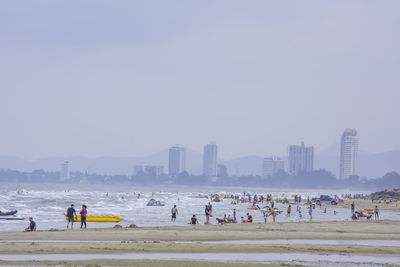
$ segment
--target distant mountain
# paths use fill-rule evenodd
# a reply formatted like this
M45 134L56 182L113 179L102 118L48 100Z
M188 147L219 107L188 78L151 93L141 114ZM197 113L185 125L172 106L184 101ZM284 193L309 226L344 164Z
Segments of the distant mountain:
M164 166L164 171L168 173L168 148L152 155L144 157L113 157L107 156L94 158L82 157L49 157L31 161L27 161L17 157L7 156L0 156L0 169L13 169L26 172L38 169L43 169L49 171L59 171L62 163L65 161L70 161L71 171L78 171L105 174L123 174L132 175L134 165L160 165ZM190 173L199 174L202 172L202 154L193 150L187 149L186 152L186 168Z
M400 151L392 151L374 154L370 154L360 151L358 159L358 168L360 177L364 177L374 178L381 177L385 174L392 171L400 172ZM321 153L315 153L314 168L317 169L323 168L331 172L337 176L339 176L340 160L340 155L338 151L337 155L332 155Z

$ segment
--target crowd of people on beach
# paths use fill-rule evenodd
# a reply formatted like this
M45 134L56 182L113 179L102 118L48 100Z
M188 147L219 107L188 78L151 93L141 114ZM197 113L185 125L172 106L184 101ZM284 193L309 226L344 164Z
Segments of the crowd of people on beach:
M295 206L296 217L296 222L300 222L304 220L302 207L308 215L309 222L313 220L313 216L314 210L318 207L325 215L327 212L327 206L321 201L312 200L308 197L305 201L301 195L293 195L293 199L291 203L286 197L279 199L273 199L272 194L260 195L254 195L244 192L243 195L228 195L222 196L215 194L210 194L210 202L206 205L204 210L205 216L204 224L210 224L210 218L213 217L213 210L212 201L219 202L223 199L232 199L231 204L236 205L239 203L250 203L249 210L260 210L265 222L268 223L268 218L272 216L272 222L276 222L277 217L284 212L278 209L275 204L277 202L286 205L286 216L290 218L293 214L292 205ZM80 229L87 229L87 206L83 204L78 216L73 203L71 206L67 209L66 214L67 223L66 228L73 228L75 220L81 222ZM350 204L351 214L351 218L354 222L363 218L369 220L373 217L378 221L380 218L380 211L377 205L372 209L356 210L354 201ZM253 216L249 211L238 220L236 208L233 208L232 214L226 214L222 217L215 218L216 223L220 225L234 223L253 223ZM36 230L36 223L31 216L29 219L29 226L24 230L28 232ZM178 212L177 204L171 208L171 222L175 222L177 218ZM362 199L365 195L359 194L355 195L347 194L341 196L351 199ZM192 225L199 225L199 220L194 213L188 223ZM336 215L336 211L334 208L333 215ZM334 199L338 199L337 195Z
M297 214L296 221L300 222L304 220L302 209L303 208L308 216L309 221L313 221L313 214L315 209L319 207L323 214L327 214L327 205L322 202L324 201L312 201L309 197L304 201L300 195L294 195L293 202L289 202L288 198L276 199L274 200L269 193L265 196L251 195L247 193L243 193L243 196L235 195L220 196L215 194L210 195L211 201L218 202L225 198L228 199L232 199L231 204L236 205L238 202L243 203L250 202L251 206L247 209L256 210L260 210L262 213L264 218L264 222L267 222L269 217L272 217L272 222L276 222L277 215L284 213L275 206L276 200L283 204L288 204L286 210L286 217L292 217L292 205L296 206L295 210ZM232 223L253 223L253 216L248 212L238 220L236 208L234 208L231 214L216 218L216 223L220 225ZM371 212L368 214L364 212L362 215L361 211L356 211L354 202L350 205L351 211L351 219L355 220L359 220L364 217L369 220L374 216L375 220L379 220L380 211L377 205L374 209L363 209ZM211 202L205 205L205 220L204 224L210 224L210 217L213 217ZM171 221L175 221L178 213L176 205L174 205L171 211ZM199 224L199 221L195 214L191 218L188 224L194 225ZM345 195L348 197L355 199L361 198L364 196L360 194L361 195ZM336 215L336 209L333 210L333 215ZM260 208L262 204L267 206ZM337 194L334 198L338 199Z

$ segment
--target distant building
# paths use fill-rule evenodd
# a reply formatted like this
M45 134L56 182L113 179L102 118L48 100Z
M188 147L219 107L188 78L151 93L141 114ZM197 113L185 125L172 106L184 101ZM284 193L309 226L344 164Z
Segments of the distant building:
M186 152L185 148L178 145L175 145L169 149L169 165L168 174L171 176L175 176L185 171Z
M62 181L69 180L70 178L70 166L68 161L66 161L61 165L60 176L60 180Z
M133 168L133 176L137 176L138 174L143 173L143 166L141 165L135 165Z
M164 166L156 165L135 165L134 168L134 172L133 176L136 176L140 174L143 174L155 177L161 176L164 172Z
M350 176L357 175L357 160L359 144L359 138L356 129L346 129L343 133L341 137L341 141L340 164L340 178L343 179L349 178Z
M215 142L211 142L211 143L204 146L203 159L203 175L213 177L217 176L217 145Z
M149 175L154 177L158 177L162 175L164 172L164 168L163 166L153 165L147 165L145 166L144 167L144 172Z
M289 173L293 174L297 174L300 172L310 172L313 170L314 152L314 147L306 147L303 141L300 146L295 145L291 145L289 148Z
M262 175L263 177L267 177L272 176L280 170L284 170L284 162L281 158L277 157L265 157L263 160L262 171Z
M220 177L227 177L228 175L228 173L226 165L220 164L218 164L217 167L217 176Z

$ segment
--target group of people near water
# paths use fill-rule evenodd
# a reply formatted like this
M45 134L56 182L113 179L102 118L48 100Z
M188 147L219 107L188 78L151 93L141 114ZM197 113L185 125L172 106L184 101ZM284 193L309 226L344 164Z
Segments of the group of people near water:
M359 220L364 217L368 220L369 220L373 217L371 216L374 215L375 220L379 220L380 211L377 205L376 205L374 209L365 209L358 211L355 209L355 205L354 201L353 201L350 206L351 210L351 217L353 221L355 221Z
M273 217L271 221L276 222L276 217L283 212L278 210L275 206L275 202L271 195L263 196L252 195L244 193L242 198L237 195L230 195L220 197L222 198L233 198L235 203L230 203L235 205L237 200L249 202L251 201L252 205L247 209L258 210L262 211L266 223L269 216ZM236 208L233 211L233 216L230 214L215 219L217 224L238 223L253 223L253 216L249 213L244 216L240 217L240 220L237 219ZM286 212L286 217L291 217L292 213L292 205L295 204L298 216L295 220L299 222L303 220L302 203L302 197L299 195L294 195L294 203L290 203L285 197L285 201L281 199L276 200L283 204L288 204ZM316 201L312 200L308 197L303 205L305 205L305 211L308 215L309 221L313 221L313 213L317 206L325 215L327 212L327 206L323 207L323 201ZM205 224L210 224L210 219L213 215L212 210L212 206L210 202L205 206ZM352 212L352 219L356 218L359 219L359 213L356 211L354 201L351 206ZM176 204L172 209L172 213L171 222L176 220L177 211ZM195 214L190 218L189 224L199 224L199 221ZM379 210L377 205L374 210L370 209L374 215L376 220L379 220ZM269 202L269 205L261 209L258 205L259 202ZM211 200L218 202L222 201L217 199L218 195L211 195ZM333 215L337 215L336 209L333 210ZM370 217L366 218L370 220Z
M73 229L74 221L77 220L78 215L77 217L76 211L74 207L74 204L70 204L72 205L68 208L66 213L67 217L67 224L66 228L68 229L69 227L70 222L71 224L71 229ZM87 207L84 203L80 211L81 229L84 227L86 230L87 224L86 225L87 214Z
M71 224L71 229L73 229L74 222L78 219L74 205L75 204L71 204L71 206L67 209L66 213L67 219L67 224L66 228L68 229L70 224ZM80 211L81 229L83 228L87 228L86 220L87 216L87 207L84 203ZM30 222L28 226L25 230L27 232L36 231L36 223L31 216L28 221Z

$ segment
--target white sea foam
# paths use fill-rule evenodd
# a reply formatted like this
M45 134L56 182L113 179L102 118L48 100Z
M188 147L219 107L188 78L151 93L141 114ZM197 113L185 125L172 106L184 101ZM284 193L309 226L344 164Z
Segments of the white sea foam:
M326 193L322 190L296 190L285 191L266 189L249 189L237 188L229 190L225 189L210 188L164 187L160 188L152 187L116 186L102 186L59 184L27 184L20 186L13 184L0 184L0 207L11 210L18 210L17 216L27 218L32 216L37 223L38 229L64 228L66 224L64 214L69 206L73 203L78 213L82 204L86 204L88 208L88 214L112 214L121 216L125 219L119 224L126 226L132 223L141 226L187 225L193 214L197 215L201 224L205 222L204 207L211 200L203 198L190 198L189 196L201 194L219 193L223 191L242 195L244 191L259 194L271 193L275 197L289 196L295 193L300 193L304 199ZM243 203L236 205L231 205L229 199L219 203L213 202L213 217L210 223L215 223L215 218L234 213L232 209L236 208L238 220L248 212L252 214L255 222L264 222L264 217L260 211L248 210L249 204ZM350 220L350 210L338 207L327 207L327 214L323 213L323 209L317 207L313 214L313 221ZM27 226L28 221L8 221L0 220L0 231L19 231ZM277 217L277 221L281 222L298 220L296 207L292 207L292 214L290 218L282 214ZM382 219L400 220L400 214L396 212L384 211L381 215ZM179 212L176 222L170 222L170 210L175 203ZM151 197L161 201L165 206L149 207L145 205ZM88 227L109 227L114 225L109 223L88 223ZM302 206L303 220L308 220L308 214L305 206ZM275 203L279 209L286 211L287 205ZM18 195L17 191L23 189L23 193ZM349 193L339 191L335 194ZM139 192L141 197L137 198Z

